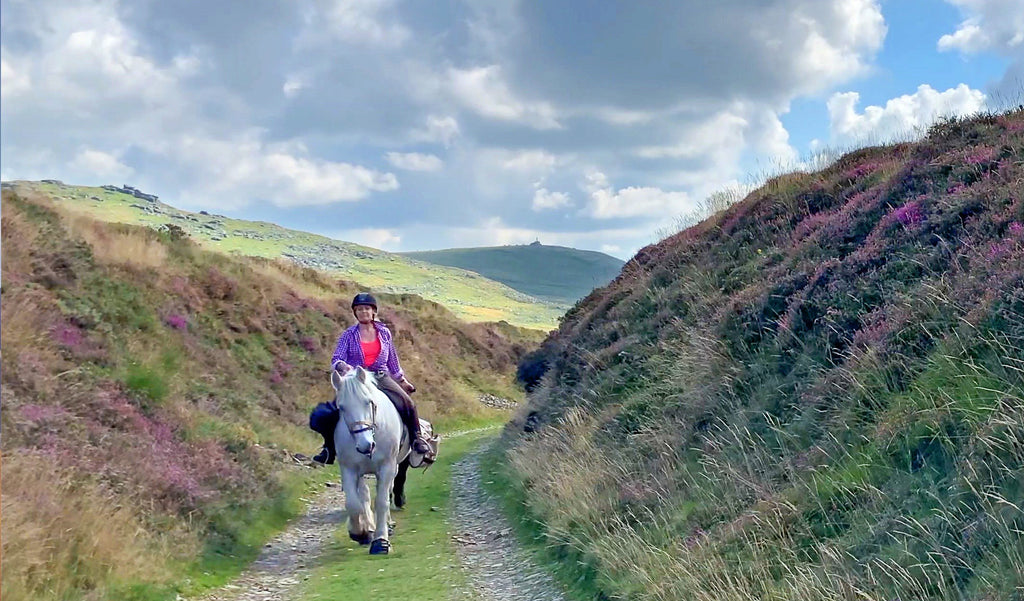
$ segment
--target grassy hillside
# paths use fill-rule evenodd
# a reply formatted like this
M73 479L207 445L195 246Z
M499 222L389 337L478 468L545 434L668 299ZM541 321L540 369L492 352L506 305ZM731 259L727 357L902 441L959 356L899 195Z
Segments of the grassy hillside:
M174 599L177 592L215 581L253 557L267 533L300 508L297 499L310 475L291 460L289 452L318 450L318 437L307 429L308 410L331 393L326 367L338 334L352 319L348 304L358 285L283 261L230 257L203 249L185 237L141 227L101 223L70 212L43 194L4 190L2 202L2 456L2 588L5 601L36 599ZM380 294L383 319L391 325L406 371L418 387L419 411L442 429L492 420L501 414L476 401L479 392L517 397L510 373L518 358L537 341L537 332L503 324L463 324L441 305L410 295Z
M517 245L497 247L453 249L404 253L400 254L425 262L460 268L478 273L485 277L502 283L520 292L552 302L572 304L589 294L594 288L603 287L618 275L623 265L623 261L602 253L534 243L529 245Z
M126 192L101 188L75 186L53 181L35 182L4 182L4 187L22 194L40 194L65 207L103 221L147 226L160 229L172 224L181 229L202 248L229 254L277 259L285 258L304 266L326 271L384 292L415 294L444 305L462 319L470 321L507 321L518 326L550 330L567 307L565 303L553 303L531 297L507 286L463 270L413 260L394 254L313 234L287 229L271 223L233 219L218 215L182 211L157 200L141 199Z
M777 177L728 210L640 252L613 283L578 303L543 347L520 366L535 388L508 438L506 475L530 516L543 522L542 541L594 598L735 600L746 599L1020 599L1024 589L1024 111L937 124L920 143L868 148L846 155L825 170Z

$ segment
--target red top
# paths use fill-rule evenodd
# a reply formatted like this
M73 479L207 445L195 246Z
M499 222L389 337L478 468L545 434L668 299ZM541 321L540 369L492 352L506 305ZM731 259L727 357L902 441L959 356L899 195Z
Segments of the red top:
M373 341L369 342L360 341L360 346L362 351L364 362L364 367L369 367L377 360L382 348L381 342L379 337L375 337Z

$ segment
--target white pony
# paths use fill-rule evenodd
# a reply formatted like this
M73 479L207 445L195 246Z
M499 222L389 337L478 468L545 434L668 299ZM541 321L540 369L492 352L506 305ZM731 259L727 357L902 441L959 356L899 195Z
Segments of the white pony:
M336 393L336 403L340 411L340 418L334 434L335 445L346 501L349 537L361 544L371 543L370 554L387 554L390 549L389 535L390 497L400 463L410 454L410 442L397 410L385 394L377 388L374 375L362 368L358 366L344 375L332 370L331 381ZM372 513L368 478L369 474L376 475L376 493Z

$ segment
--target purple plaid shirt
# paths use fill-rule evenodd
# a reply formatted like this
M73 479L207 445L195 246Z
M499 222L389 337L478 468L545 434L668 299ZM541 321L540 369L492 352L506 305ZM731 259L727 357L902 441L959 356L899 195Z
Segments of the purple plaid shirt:
M357 324L345 330L340 336L332 358L331 367L334 368L342 361L352 367L361 366L371 371L378 371L385 368L395 380L401 381L404 374L399 362L397 352L393 344L391 332L381 322L373 322L381 344L381 350L376 360L370 365L366 365L361 346L359 333Z

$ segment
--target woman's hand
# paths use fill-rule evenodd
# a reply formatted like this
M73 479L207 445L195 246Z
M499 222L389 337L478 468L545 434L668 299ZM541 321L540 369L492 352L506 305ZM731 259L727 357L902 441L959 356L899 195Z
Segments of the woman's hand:
M416 387L407 379L403 377L399 384L406 392L411 394L416 391Z

